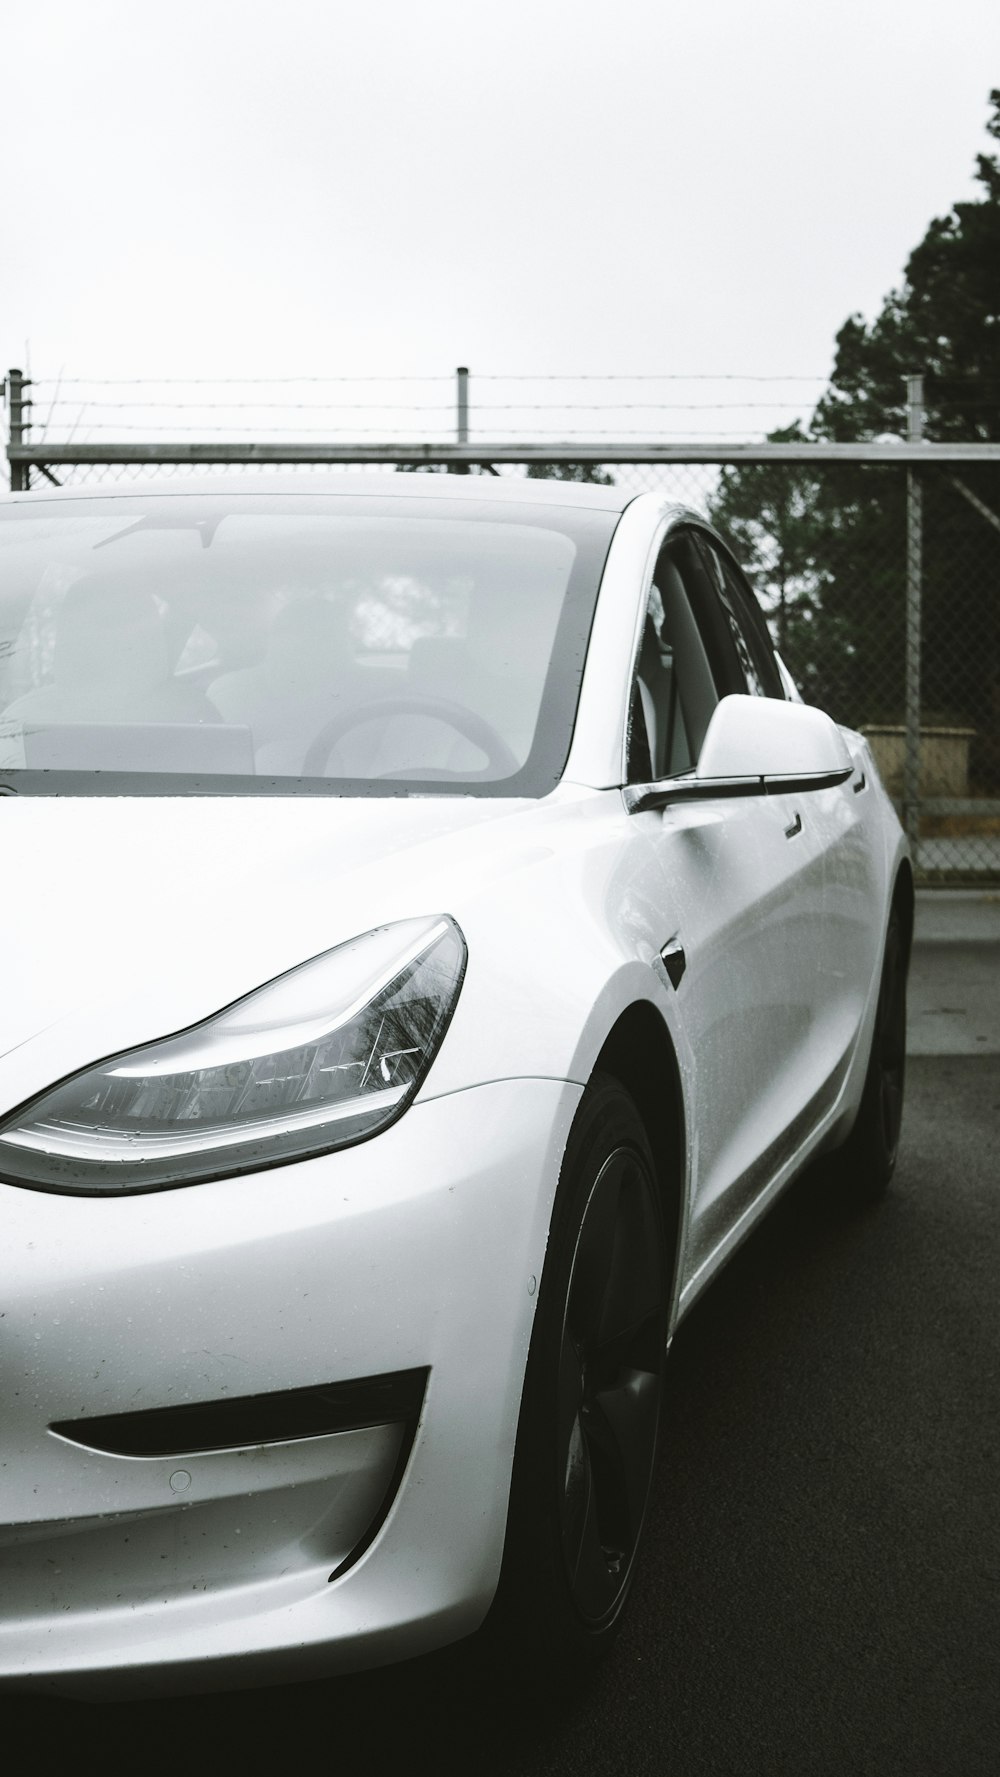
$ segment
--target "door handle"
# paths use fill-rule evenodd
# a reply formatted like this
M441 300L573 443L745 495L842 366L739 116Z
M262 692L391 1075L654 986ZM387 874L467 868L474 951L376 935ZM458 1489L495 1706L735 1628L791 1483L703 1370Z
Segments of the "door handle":
M800 812L796 812L795 818L791 824L784 829L785 837L791 839L798 835L802 830L803 825Z

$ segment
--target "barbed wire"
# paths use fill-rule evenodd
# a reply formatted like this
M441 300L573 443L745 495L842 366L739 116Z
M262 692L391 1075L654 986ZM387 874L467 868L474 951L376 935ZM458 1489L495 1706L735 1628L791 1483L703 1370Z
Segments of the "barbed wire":
M327 412L398 412L403 407L407 413L455 413L454 403L436 404L410 403L308 403L253 401L228 401L211 403L160 401L98 401L87 401L84 405L101 412L140 409L148 411L178 410L182 411ZM802 409L799 402L705 402L699 403L643 402L586 403L565 401L544 403L515 402L474 404L475 415L490 412L589 412L630 411L686 412ZM78 408L79 398L52 401L49 405L50 414L58 408Z
M24 377L23 387L40 388L214 388L235 387L258 388L396 385L455 385L455 372L420 374L351 374L324 376L310 374L272 377L248 376L181 377L172 375L131 377L71 376ZM831 373L702 371L694 372L561 372L555 373L469 372L470 385L489 383L523 384L596 383L604 384L709 383L799 384L828 387L833 394L852 398L834 384ZM931 381L974 384L981 379L972 373L928 373Z
M327 426L306 427L269 425L265 427L205 425L182 425L172 422L161 429L161 436L170 433L197 434L213 433L235 438L240 433L265 441L268 434L300 436L304 434L328 436L334 433L348 434L351 438L372 435L384 438L398 438L407 442L420 443L424 436L402 428ZM549 428L497 427L490 433L491 438L511 437L521 439L536 437L548 440L556 450L568 440L584 441L593 437L617 438L630 437L647 439L665 436L662 430L653 431L649 428L590 428L562 433L559 438L554 438ZM94 431L126 432L148 434L148 427L126 423L80 421L80 427L85 434ZM737 430L685 431L677 435L682 438L746 438L747 428ZM430 442L455 442L450 431L448 437ZM478 436L467 441L478 446L484 441ZM47 438L40 441L58 445L59 438Z
M144 436L151 443L189 437L276 440L281 438L382 439L387 443L452 442L456 412L455 399L409 399L405 391L455 390L455 373L420 375L357 374L272 377L68 377L25 378L23 386L36 392L24 398L22 424L35 443L67 444L85 439ZM792 399L789 385L822 386L840 407L854 406L851 396L830 387L829 374L733 372L499 372L469 372L469 402L464 416L469 442L518 439L548 442L556 449L591 439L756 442L767 435L756 414L773 416L768 431L773 433L783 414L797 416L808 427L813 398L805 392ZM996 402L986 397L935 399L932 378L925 405L938 416L994 409ZM743 385L722 399L675 399L672 392L717 394L722 385ZM906 406L901 396L897 407L885 407L886 424L896 423ZM519 384L529 393L546 388L542 399L512 399ZM398 389L398 399L367 399L368 393ZM726 416L747 416L738 430L723 423ZM680 416L701 416L706 424L692 429ZM322 390L345 390L339 398L322 399ZM669 384L659 399L641 397ZM577 399L577 393L599 393L605 398ZM145 416L134 421L116 416L133 412ZM502 425L504 416L516 417L521 423ZM486 400L475 392L489 384ZM765 385L776 392L762 399Z
M323 385L393 383L454 383L455 372L447 374L417 375L364 375L261 377L131 377L117 378L95 377L37 377L24 379L37 387L54 385L88 387L242 386L273 387L298 384ZM829 374L706 372L693 373L515 373L469 372L470 382L601 382L605 383L694 382L718 382L722 381L827 383Z
M404 410L408 412L455 414L455 402L431 404L398 402L386 403L322 403L247 401L199 402L141 400L129 401L86 400L82 405L101 411L114 411L139 408L148 411L174 410L215 412L244 410L293 412L354 411L364 412ZM53 401L49 408L78 408L81 403L79 397Z
M424 376L400 375L315 377L303 376L264 378L251 376L243 377L139 377L117 378L91 377L25 377L25 383L37 387L62 382L62 386L113 387L216 386L286 386L295 384L390 383L454 383L454 373Z
M825 383L829 380L829 373L806 375L795 373L748 373L726 372L670 373L548 373L541 374L495 373L475 372L475 381L551 382L556 381L646 382L675 381L693 382L708 381L796 382Z

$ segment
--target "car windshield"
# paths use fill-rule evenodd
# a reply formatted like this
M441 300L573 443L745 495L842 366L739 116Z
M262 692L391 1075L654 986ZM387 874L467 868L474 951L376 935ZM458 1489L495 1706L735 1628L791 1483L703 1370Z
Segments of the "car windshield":
M0 523L0 784L22 793L254 793L543 795L558 781L567 755L597 588L617 513L582 507L411 495L138 495L30 502L7 507Z

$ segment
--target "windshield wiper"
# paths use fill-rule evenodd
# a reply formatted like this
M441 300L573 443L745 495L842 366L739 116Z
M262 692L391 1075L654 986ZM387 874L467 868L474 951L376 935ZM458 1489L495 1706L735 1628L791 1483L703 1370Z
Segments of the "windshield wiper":
M211 545L216 531L226 514L222 513L215 517L195 521L183 516L145 516L93 545L94 550L103 548L137 532L148 530L195 530L199 534L203 549Z

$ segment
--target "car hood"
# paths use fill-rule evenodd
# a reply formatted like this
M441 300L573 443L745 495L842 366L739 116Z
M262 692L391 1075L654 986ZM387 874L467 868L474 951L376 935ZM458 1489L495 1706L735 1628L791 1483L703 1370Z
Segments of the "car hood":
M570 789L539 802L447 797L347 800L332 798L10 798L0 803L4 864L0 884L5 950L0 1016L0 1114L63 1075L117 1050L162 1037L203 1019L280 973L363 931L392 920L442 912L457 915L478 890L538 851L538 841L561 805L576 799Z

